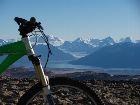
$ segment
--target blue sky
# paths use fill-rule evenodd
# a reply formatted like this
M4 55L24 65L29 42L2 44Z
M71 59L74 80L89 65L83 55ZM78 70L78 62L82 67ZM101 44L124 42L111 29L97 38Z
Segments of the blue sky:
M140 6L139 0L0 0L0 38L6 39L13 38L20 38L18 30L18 26L14 21L14 17L18 16L24 18L28 20L31 16L36 16L37 20L41 22L44 27L46 34L53 35L57 37L59 37L65 40L73 40L78 37L89 38L97 38L101 39L110 36L117 40L123 37L125 37L129 36L135 40L140 39L140 11L139 4Z

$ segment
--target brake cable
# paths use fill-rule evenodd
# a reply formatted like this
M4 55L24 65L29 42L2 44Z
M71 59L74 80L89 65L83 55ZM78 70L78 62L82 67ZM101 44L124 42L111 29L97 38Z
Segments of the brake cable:
M48 38L45 34L40 28L38 28L39 29L39 31L33 31L36 32L34 33L32 32L32 35L29 36L30 37L30 36L35 36L36 38L35 44L33 45L33 47L37 45L38 39L37 36L39 35L35 33L40 32L42 34L41 37L47 45L48 48L48 55L47 55L47 59L44 66L44 70L46 67L48 63L50 57L50 53L52 55L52 51L51 51L49 40ZM39 36L40 36L40 35Z
M42 36L41 36L43 40L44 40L47 45L48 49L48 53L46 62L44 68L45 69L48 63L50 57L50 53L52 56L52 52L50 46L49 39L48 38L41 29L38 30L41 32Z
M31 47L35 47L37 45L38 39L38 34L35 34L38 32L34 31L35 33L32 32L32 33L33 34L28 37L35 36L35 42L33 46Z

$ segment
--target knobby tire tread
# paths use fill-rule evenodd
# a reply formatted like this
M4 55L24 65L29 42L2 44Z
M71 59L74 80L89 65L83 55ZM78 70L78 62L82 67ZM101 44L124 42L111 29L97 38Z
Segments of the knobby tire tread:
M82 90L92 97L93 97L93 98L97 104L98 105L104 105L100 98L95 92L85 85L80 82L79 82L75 80L64 77L56 77L54 78L50 78L50 86L61 85L67 85L71 86L76 87ZM29 99L33 98L31 97L33 96L41 90L42 90L42 86L43 87L41 83L37 83L37 84L31 87L20 99L17 105L26 105Z

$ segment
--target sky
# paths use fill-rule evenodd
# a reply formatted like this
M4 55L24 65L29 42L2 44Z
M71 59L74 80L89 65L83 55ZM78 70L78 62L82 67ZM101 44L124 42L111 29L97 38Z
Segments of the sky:
M19 39L20 37L18 30L18 26L14 20L14 17L20 17L29 20L32 16L36 17L37 21L41 22L43 27L46 34L55 36L61 38L65 40L73 40L77 38L77 37L88 38L95 38L102 39L106 37L110 36L116 40L118 40L121 38L128 37L128 36L135 40L139 40L140 38L140 10L139 6L140 4L139 0L0 0L0 39Z

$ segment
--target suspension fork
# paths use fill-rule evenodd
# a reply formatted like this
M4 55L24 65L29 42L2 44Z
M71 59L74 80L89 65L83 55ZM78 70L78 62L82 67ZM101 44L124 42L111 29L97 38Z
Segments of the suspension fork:
M44 87L48 85L49 85L49 81L48 76L45 76L44 71L40 62L39 58L37 56L31 55L27 57L29 58L29 59L33 64L36 72L37 78L42 84Z
M38 80L42 83L43 87L43 94L44 100L46 104L47 105L54 105L51 94L50 93L50 89L49 80L48 76L45 76L42 66L38 57L33 55L28 56L29 58L29 60L31 60L34 66Z
M25 38L22 38L23 43L24 42L28 55L29 60L31 61L34 66L36 74L38 80L42 83L43 87L42 90L43 88L43 94L44 100L46 104L47 105L55 105L52 103L54 102L49 100L53 100L49 97L51 97L50 93L50 89L49 80L48 76L45 76L42 66L40 62L40 60L36 55L35 57L35 53L31 45L30 41L28 37L23 37ZM48 104L47 102L48 100Z

